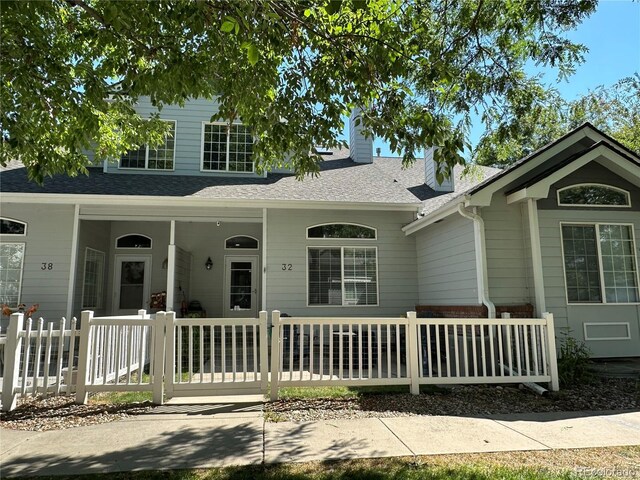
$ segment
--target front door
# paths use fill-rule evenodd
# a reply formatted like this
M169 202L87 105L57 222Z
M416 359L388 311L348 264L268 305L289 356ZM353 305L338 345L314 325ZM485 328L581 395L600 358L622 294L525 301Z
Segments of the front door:
M258 262L258 256L225 256L225 282L224 317L257 317L258 291L256 269Z
M151 256L141 255L115 255L114 278L113 313L117 315L135 314L139 309L148 309L150 298Z

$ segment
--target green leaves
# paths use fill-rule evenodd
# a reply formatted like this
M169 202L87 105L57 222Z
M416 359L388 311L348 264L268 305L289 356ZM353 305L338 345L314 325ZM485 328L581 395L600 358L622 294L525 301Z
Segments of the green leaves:
M228 121L241 118L260 140L254 146L259 169L289 163L299 177L318 171L318 157L308 155L314 145L340 146L345 116L356 105L363 109L362 123L365 130L389 143L410 163L425 145L441 145L438 158L448 166L462 162L471 111L498 112L510 107L517 116L536 104L538 82L528 79L523 69L527 61L557 64L560 72L569 72L582 50L562 37L559 27L569 30L595 9L592 0L566 2L559 6L556 0L514 1L495 0L443 2L439 0L354 0L284 1L224 0L197 2L184 0L129 3L116 0L79 0L72 2L3 2L0 55L0 128L6 140L0 144L0 163L21 159L38 182L55 173L81 173L89 162L113 159L132 146L155 141L163 127L138 116L133 107L140 96L148 96L156 109L170 103L183 104L187 98L216 98L218 108L210 115ZM631 124L622 124L617 129L635 135Z

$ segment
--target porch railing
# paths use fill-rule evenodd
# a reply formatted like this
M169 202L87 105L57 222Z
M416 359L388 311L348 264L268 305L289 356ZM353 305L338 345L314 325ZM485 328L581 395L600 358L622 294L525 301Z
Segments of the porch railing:
M120 317L93 317L93 312L83 311L79 330L75 317L69 324L63 317L56 330L54 324L24 318L22 314L12 314L7 335L0 340L3 349L2 410L15 409L17 397L45 393L76 393L77 402L85 403L89 392L114 391L152 391L154 403L163 404L164 397L269 392L271 399L278 399L278 388L287 386L356 385L406 385L417 395L422 384L447 384L549 382L551 390L558 390L558 381L553 316L546 313L542 319L468 319L416 318L415 311L397 318L307 317L281 317L279 311L273 311L269 327L267 312L260 312L259 318L177 319L174 312L160 312L153 318L142 309L137 315Z

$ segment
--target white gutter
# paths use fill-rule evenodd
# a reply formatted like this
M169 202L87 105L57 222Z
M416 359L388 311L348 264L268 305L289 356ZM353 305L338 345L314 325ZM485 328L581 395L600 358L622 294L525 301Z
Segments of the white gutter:
M466 210L463 203L458 203L458 213L464 217L474 222L474 231L475 245L477 278L478 300L488 308L488 318L496 318L496 311L494 303L489 298L488 279L486 253L485 232L484 222L482 218L479 214Z
M27 193L2 193L2 203L27 203L70 204L91 205L160 206L227 207L298 209L357 210L394 211L409 211L416 212L419 207L419 203L360 202L309 200L244 199L240 198L203 198L121 195L123 196L84 194L49 194Z
M408 236L432 224L457 212L458 205L468 200L468 196L464 195L459 197L428 214L404 226L401 230Z

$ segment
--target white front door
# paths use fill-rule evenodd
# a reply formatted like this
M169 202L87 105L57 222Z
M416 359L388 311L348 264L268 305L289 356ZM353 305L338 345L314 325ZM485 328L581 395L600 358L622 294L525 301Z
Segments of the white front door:
M113 314L118 315L134 314L141 309L148 309L150 298L151 261L152 257L149 255L115 255L114 277Z
M258 291L257 281L258 277L256 270L258 263L258 256L225 256L225 281L224 304L224 317L257 317Z

